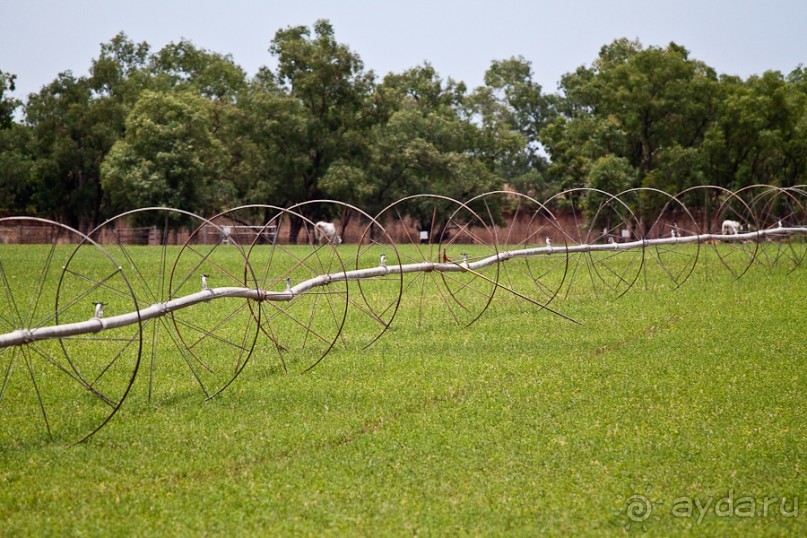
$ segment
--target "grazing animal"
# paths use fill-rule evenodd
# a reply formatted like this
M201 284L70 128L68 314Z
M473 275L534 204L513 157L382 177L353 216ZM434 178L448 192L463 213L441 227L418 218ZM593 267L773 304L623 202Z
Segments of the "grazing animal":
M721 230L723 235L726 235L730 234L735 235L739 234L741 227L741 223L737 221L731 220L724 220L722 224Z
M327 242L337 245L341 244L342 240L338 233L335 225L332 222L320 221L316 223L315 222L314 231L316 241L321 245Z

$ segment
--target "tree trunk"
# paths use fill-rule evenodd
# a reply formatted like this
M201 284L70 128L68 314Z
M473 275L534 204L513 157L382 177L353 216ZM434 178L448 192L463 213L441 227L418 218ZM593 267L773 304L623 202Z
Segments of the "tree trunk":
M291 219L290 225L289 238L289 244L297 244L299 235L302 226L302 222L299 218Z

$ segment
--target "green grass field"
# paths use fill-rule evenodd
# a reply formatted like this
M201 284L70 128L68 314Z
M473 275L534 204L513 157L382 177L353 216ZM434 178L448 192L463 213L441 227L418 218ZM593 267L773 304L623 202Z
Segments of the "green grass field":
M608 288L592 291L590 267L571 262L562 287L555 262L534 260L529 273L512 264L498 274L500 281L522 293L546 296L547 290L532 290L529 274L542 275L561 290L551 306L583 324L574 324L498 289L487 311L470 328L456 325L486 304L486 280L457 277L451 284L462 293L473 290L456 315L451 314L436 274L406 277L406 292L392 328L368 349L361 348L380 327L362 312L354 284L344 292L300 302L299 312L349 302L347 320L332 352L308 374L299 374L319 348L289 337L303 352L290 351L285 375L277 347L260 330L249 362L229 389L208 401L174 342L164 336L155 344L145 329L140 369L130 394L113 420L86 443L70 446L87 425L69 417L72 407L80 417L87 407L82 394L61 401L59 429L50 440L30 396L30 376L19 356L0 407L0 535L502 535L745 535L804 536L807 530L807 457L807 280L804 265L788 275L785 262L771 269L756 264L738 281L722 266L712 250L703 247L694 274L677 290L649 253L635 286L618 300ZM243 341L250 314L228 298L183 311L190 325L215 326L230 311L234 340ZM391 305L400 282L393 278L365 287L369 303ZM4 247L0 254L5 274L26 266L33 247ZM144 280L160 281L162 250L143 248L139 255L151 258ZM639 268L636 258L620 257L609 270L623 279ZM115 342L75 342L75 353L113 349ZM61 379L40 379L39 388L58 401ZM205 349L211 360L228 361L227 343ZM288 331L280 315L271 334L282 340ZM128 357L115 382L123 386ZM352 261L350 246L342 246L339 253ZM4 376L11 352L1 354ZM568 278L578 268L571 290Z

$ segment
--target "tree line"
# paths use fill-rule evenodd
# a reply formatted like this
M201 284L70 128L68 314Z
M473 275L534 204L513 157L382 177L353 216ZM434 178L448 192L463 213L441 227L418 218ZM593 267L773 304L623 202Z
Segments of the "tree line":
M543 200L564 189L586 186L616 193L631 187L648 186L674 193L694 185L709 184L735 189L758 183L787 186L807 183L807 72L802 65L785 75L775 70L746 78L718 74L675 42L658 48L622 38L602 47L596 60L562 76L557 93L547 93L534 81L531 63L520 56L492 62L481 86L470 90L463 82L442 79L429 63L379 78L363 64L359 55L337 40L331 23L323 19L311 26L287 27L276 32L268 51L276 60L276 68L262 67L252 78L229 56L202 49L183 39L156 52L121 33L102 45L86 76L78 77L66 70L23 103L11 97L16 75L0 71L0 215L19 214L48 217L85 230L120 212L140 207L169 206L205 215L243 204L289 205L311 199L330 198L352 203L372 214L400 197L430 191L463 200L484 191L511 188Z

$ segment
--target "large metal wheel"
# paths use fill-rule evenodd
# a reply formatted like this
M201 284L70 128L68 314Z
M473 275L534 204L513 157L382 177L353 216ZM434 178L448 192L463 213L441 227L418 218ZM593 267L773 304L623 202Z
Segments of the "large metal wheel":
M803 234L793 235L785 231L800 226L807 226L807 213L805 209L806 196L796 188L781 188L768 185L755 185L737 191L737 195L747 202L755 217L759 230L766 234L760 238L756 261L771 269L784 264L790 273L801 265L807 251Z
M534 305L545 308L555 299L562 288L568 272L569 257L564 233L552 212L542 204L529 196L507 191L495 191L482 194L469 200L466 205L482 218L493 235L493 242L500 261L498 287Z
M601 298L619 298L631 289L640 275L644 261L644 249L637 235L638 223L631 209L616 196L597 189L577 188L561 192L550 198L545 204L559 221L570 254L569 271L562 296L565 300L575 293L589 294ZM624 243L640 242L628 249Z
M496 254L495 238L482 218L463 203L448 197L436 195L414 195L399 200L383 209L375 218L387 231L396 244L404 275L402 304L404 310L415 314L418 326L422 326L427 318L438 320L446 314L459 326L468 326L478 319L490 304L497 289L499 264L473 269L474 264Z
M57 223L40 219L19 217L0 219L0 306L0 334L25 330L24 340L14 345L0 345L0 401L5 432L13 434L5 443L27 442L42 423L47 434L53 440L84 441L107 424L120 408L130 391L139 367L141 352L141 330L137 301L118 263L100 246L78 231ZM130 314L129 325L102 330L102 317Z
M248 287L254 287L267 295L265 300L249 303L262 336L258 341L257 348L262 356L276 357L283 370L308 371L324 359L338 341L345 323L349 301L349 291L344 263L335 244L317 241L314 222L296 212L270 205L251 205L232 209L216 217L215 221L224 226L251 226L251 241L245 252L249 268Z
M312 200L292 206L288 210L307 216L312 220L325 219L336 227L338 241L335 245L343 260L348 264L345 268L350 278L348 283L349 291L348 296L349 306L345 328L339 337L344 347L355 346L363 349L373 344L389 329L400 305L403 289L403 274L400 269L401 260L394 242L383 226L366 212L350 204L329 200Z
M721 266L737 279L744 275L754 262L758 249L758 241L754 239L737 240L732 237L738 233L748 233L759 229L756 218L748 204L737 194L725 188L716 186L696 186L683 191L674 197L688 208L699 223L702 233L725 237L710 241L712 255L717 258L717 265L707 257L704 258L704 270L708 276L715 266ZM737 224L738 228L730 228L726 226L729 222ZM728 229L729 233L723 234ZM697 211L692 209L698 207Z
M668 284L672 289L677 289L688 280L697 265L700 252L700 243L692 240L699 234L699 228L696 220L683 203L672 195L658 189L642 187L627 190L617 195L620 201L630 207L637 219L636 239L645 240L645 262L653 262L661 269L662 279L655 279L648 271L648 263L643 265L645 287Z
M792 235L785 240L787 245L786 250L790 273L805 266L804 261L807 256L807 233L803 232L807 230L807 188L797 187L792 187L784 190L786 190L788 198L788 204L790 208L787 219L781 221L789 226L803 229L802 233Z
M188 357L194 359L185 361L208 400L228 387L241 373L253 354L260 328L260 309L256 307L257 298L245 297L238 291L246 289L257 291L257 282L246 259L246 253L240 244L231 240L224 228L209 220L202 220L186 239L174 259L169 280L169 299L177 299L199 293L216 294L215 298L195 304L191 307L170 311L170 318Z
M88 234L106 249L119 261L129 277L133 291L141 308L157 308L159 314L143 320L142 326L147 380L144 397L149 401L159 398L175 398L198 388L208 398L228 384L240 369L233 372L229 365L246 363L258 328L244 299L222 298L184 308L171 310L167 306L168 302L202 290L201 274L208 274L212 286L243 286L245 256L241 250L219 247L221 231L206 219L186 211L167 208L144 208L123 213L105 222Z

